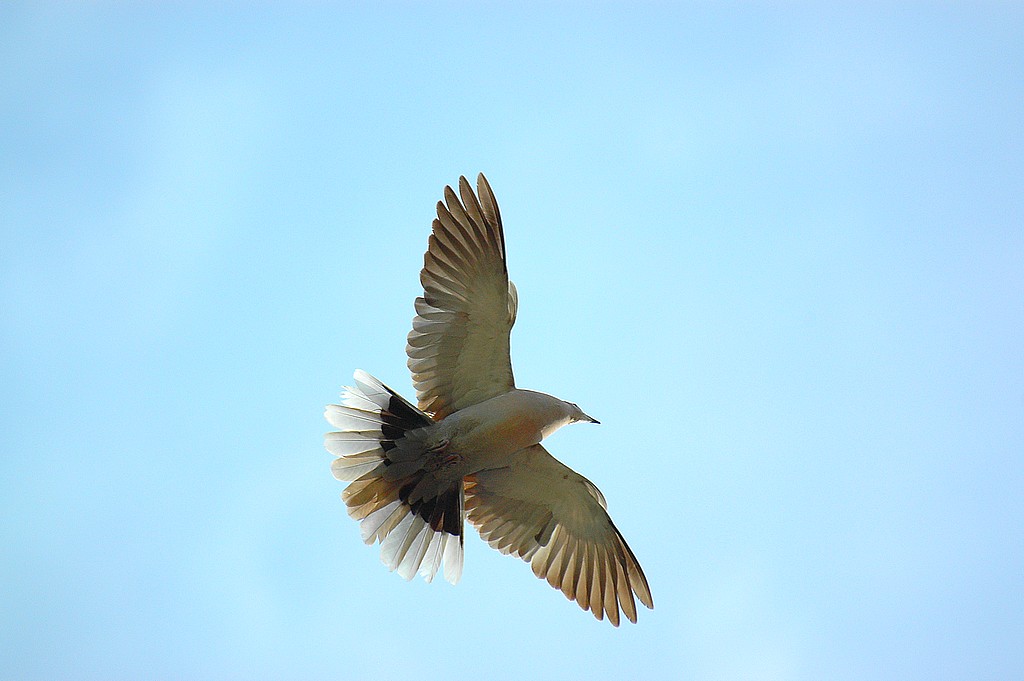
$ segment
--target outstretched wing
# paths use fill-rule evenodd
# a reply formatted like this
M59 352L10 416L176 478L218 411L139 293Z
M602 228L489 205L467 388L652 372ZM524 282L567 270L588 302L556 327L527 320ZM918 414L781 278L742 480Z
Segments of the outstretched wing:
M517 303L516 292L507 275L504 239L498 206L485 177L478 175L478 200L465 177L459 177L460 200L451 187L445 187L444 202L437 203L437 213L420 277L425 293L415 301L416 316L407 343L408 365L411 370L420 408L438 420L456 411L513 389L514 383L509 353L510 332L515 320Z
M636 558L607 514L603 497L594 485L551 456L542 445L537 444L520 451L508 467L482 471L467 478L465 504L469 520L492 547L506 554L517 556L530 563L534 572L600 620L606 615L613 625L618 626L620 609L632 623L637 617L634 595L649 609L654 606L647 581Z

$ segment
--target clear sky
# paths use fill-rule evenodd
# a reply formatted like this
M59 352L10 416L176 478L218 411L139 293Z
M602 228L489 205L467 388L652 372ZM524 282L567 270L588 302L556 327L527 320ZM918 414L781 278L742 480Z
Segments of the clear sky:
M0 10L0 560L0 676L11 679L807 679L1006 679L1024 676L1024 16L1019 3L800 4L535 4L421 3L293 9L172 3L137 10L124 3L5 3ZM518 383L576 402L603 425L567 427L547 441L551 452L595 482L648 575L657 608L616 629L595 619L470 532L462 584L406 582L386 571L346 514L322 444L323 409L361 367L412 397L404 350L434 205L446 183L487 173L504 214L510 272L521 297L512 355Z

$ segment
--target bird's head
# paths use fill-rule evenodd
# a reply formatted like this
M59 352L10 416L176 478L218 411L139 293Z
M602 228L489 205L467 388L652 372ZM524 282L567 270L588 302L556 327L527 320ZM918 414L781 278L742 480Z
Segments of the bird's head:
M575 403L566 402L565 404L569 407L569 423L584 422L599 424L600 422L582 411Z

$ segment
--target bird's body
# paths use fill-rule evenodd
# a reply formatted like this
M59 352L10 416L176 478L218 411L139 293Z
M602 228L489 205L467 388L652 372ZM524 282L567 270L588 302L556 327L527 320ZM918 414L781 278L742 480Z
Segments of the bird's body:
M443 565L447 581L457 582L462 570L463 520L467 517L493 547L531 562L534 572L601 619L606 615L617 626L620 608L631 621L636 621L634 594L648 607L653 607L649 588L637 561L605 511L605 499L593 484L550 456L539 442L562 426L578 421L597 422L571 403L546 394L514 387L509 356L509 337L518 306L516 290L507 277L501 220L491 189L482 175L478 178L479 201L464 178L460 178L461 203L451 188L445 190L446 203L439 203L421 277L425 296L418 298L407 350L419 401L417 408L365 372L356 371L356 387L348 388L340 405L328 405L325 416L339 431L326 435L326 448L338 457L331 466L337 478L351 482L342 495L352 516L360 521L365 542L381 541L383 562L408 579L419 570L429 582Z
M528 390L515 389L449 415L437 425L437 434L442 438L450 440L450 448L454 453L463 452L467 463L464 476L486 469L506 466L516 452L538 443L559 428L570 423L572 419L570 405L550 395Z

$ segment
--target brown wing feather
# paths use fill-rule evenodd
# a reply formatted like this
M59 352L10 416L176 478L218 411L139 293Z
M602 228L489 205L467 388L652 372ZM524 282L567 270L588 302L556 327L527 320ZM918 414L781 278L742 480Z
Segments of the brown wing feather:
M504 239L499 210L487 181L481 173L478 179L479 200L464 176L459 179L459 197L450 186L444 189L445 202L439 202L420 277L425 293L416 300L416 315L407 343L408 365L412 373L420 408L439 420L456 411L513 389L514 383L509 355L509 339L516 312L515 291L507 276Z
M521 451L507 468L482 471L468 478L465 490L467 517L489 544L503 553L517 556L530 563L534 572L600 620L606 616L613 625L618 625L620 609L632 623L638 619L634 597L649 608L654 608L649 586L637 560L606 512L600 492L587 480L556 460L539 444Z

